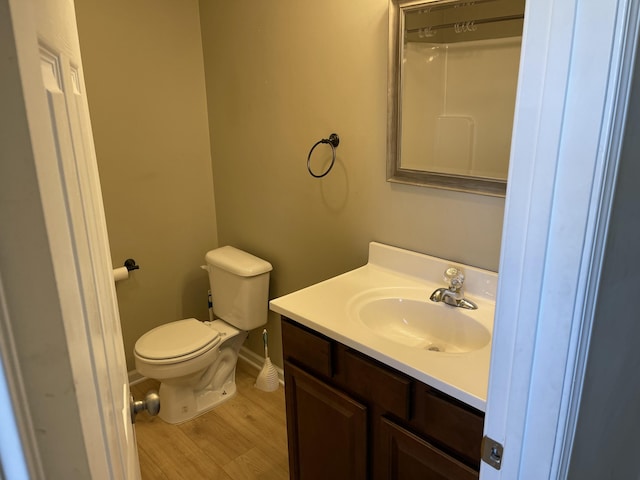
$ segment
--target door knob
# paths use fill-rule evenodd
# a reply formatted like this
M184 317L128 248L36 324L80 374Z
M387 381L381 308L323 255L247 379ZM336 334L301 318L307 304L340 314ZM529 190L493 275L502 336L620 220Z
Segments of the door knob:
M147 410L148 414L152 416L156 416L160 410L160 398L158 394L155 390L150 390L145 396L145 400L136 401L131 393L130 398L130 402L131 422L135 424L135 419L137 414L143 410Z

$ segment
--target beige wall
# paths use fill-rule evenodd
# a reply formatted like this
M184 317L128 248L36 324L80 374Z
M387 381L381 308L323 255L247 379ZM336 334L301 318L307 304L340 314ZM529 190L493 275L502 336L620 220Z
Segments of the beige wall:
M75 0L90 109L114 266L121 265L126 258L133 257L142 267L127 280L117 284L117 289L128 367L133 370L133 346L138 337L155 326L184 317L207 318L206 296L208 285L206 273L198 267L203 264L206 251L217 246L216 228L199 17L197 1L141 0L111 0L107 2Z
M219 238L221 244L233 244L273 263L271 297L279 296L366 263L368 242L378 241L497 271L504 204L502 199L387 183L386 179L386 117L388 0L282 0L277 2L200 0L200 5ZM334 131L341 137L336 166L326 178L314 179L306 172L306 159L311 146ZM279 320L271 313L269 322L272 357L281 364ZM256 351L261 351L260 335L252 334L247 344Z
M230 243L272 262L271 297L279 296L366 263L368 242L374 240L485 268L497 270L504 203L502 199L387 183L386 173L387 0L283 0L279 2L200 0L200 26L196 1L76 2L84 64L114 264L133 256L143 268L117 287L129 368L133 368L131 353L136 339L151 327L188 316L206 318L206 276L198 268L207 249ZM311 146L334 131L341 137L336 164L327 178L314 179L306 171L306 159ZM275 363L282 364L279 319L270 313L270 351ZM251 334L247 345L256 352L262 351L260 334ZM319 146L313 161L325 160L330 148Z

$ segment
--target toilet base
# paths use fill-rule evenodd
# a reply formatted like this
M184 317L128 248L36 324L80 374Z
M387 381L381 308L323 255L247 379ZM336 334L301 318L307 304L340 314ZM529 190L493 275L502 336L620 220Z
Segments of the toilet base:
M161 419L170 424L180 424L205 413L224 402L232 398L236 392L235 374L239 351L249 332L240 331L220 320L211 323L212 327L219 331L223 337L223 341L219 348L219 352L214 362L204 371L197 372L186 377L177 378L168 378L161 381L159 392L161 403L159 415Z
M161 400L161 408L159 413L159 417L166 422L172 424L180 424L206 413L222 403L234 397L237 391L235 381L229 381L221 388L217 390L211 390L205 389L198 392L188 391L182 387L178 387L161 383L159 393ZM232 375L235 377L235 370Z

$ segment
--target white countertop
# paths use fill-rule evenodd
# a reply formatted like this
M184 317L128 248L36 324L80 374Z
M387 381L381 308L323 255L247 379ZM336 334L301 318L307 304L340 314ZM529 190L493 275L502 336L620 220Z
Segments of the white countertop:
M362 267L271 301L270 309L373 358L480 410L485 411L491 348L491 342L477 350L464 353L452 353L436 352L406 346L376 334L353 317L354 299L367 292L383 289L398 289L420 295L422 291L426 300L436 288L445 286L442 274L446 268L455 263L433 257L373 242L370 245L368 263ZM478 304L478 310L467 311L492 334L497 278L496 273L463 265L465 273L465 297ZM455 308L440 303L442 308Z

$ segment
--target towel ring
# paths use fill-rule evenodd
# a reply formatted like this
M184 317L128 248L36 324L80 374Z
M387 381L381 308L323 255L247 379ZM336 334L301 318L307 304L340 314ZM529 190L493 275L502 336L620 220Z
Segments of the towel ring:
M322 139L315 143L311 149L308 156L307 163L307 168L309 172L313 177L317 178L321 178L327 175L331 170L335 162L336 156L336 148L339 144L339 137L336 133L332 133L328 139ZM312 154L315 148L321 144L329 144L332 150L332 158L331 163L325 172L321 174L315 174L312 170L310 165L311 159Z

